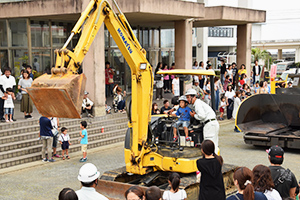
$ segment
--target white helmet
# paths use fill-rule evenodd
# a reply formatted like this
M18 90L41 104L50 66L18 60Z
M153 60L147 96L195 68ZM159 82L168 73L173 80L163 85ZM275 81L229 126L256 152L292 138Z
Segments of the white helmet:
M99 178L100 174L100 173L97 169L95 165L91 163L87 163L85 164L80 168L78 176L78 180L82 182L88 183L92 182L98 178Z
M179 101L183 101L188 102L187 98L185 97L187 96L182 95L184 96L182 96L177 100Z
M185 96L190 95L195 95L196 97L197 93L196 90L191 88L186 91Z

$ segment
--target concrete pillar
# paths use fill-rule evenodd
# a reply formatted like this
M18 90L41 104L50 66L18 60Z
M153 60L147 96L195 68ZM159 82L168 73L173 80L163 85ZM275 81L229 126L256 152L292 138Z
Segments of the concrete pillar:
M300 62L300 47L296 49L295 54L295 62Z
M278 52L277 59L282 59L282 49L278 49Z
M194 22L187 20L183 20L181 21L176 21L175 24L175 58L176 68L179 69L191 69L192 67L192 23Z
M247 71L248 77L250 76L252 68L251 65L251 35L252 25L250 24L247 24L243 25L238 25L237 28L237 63L239 67L241 64L245 64Z
M83 64L83 71L87 78L86 91L90 92L88 96L94 103L94 112L95 116L100 116L105 114L105 49L104 30L104 26L103 24L95 38L89 50L84 59Z
M207 62L208 58L208 46L207 42L208 32L208 28L206 27L204 28L198 28L196 29L197 33L196 35L197 35L196 53L196 59L198 62L203 61L205 63Z

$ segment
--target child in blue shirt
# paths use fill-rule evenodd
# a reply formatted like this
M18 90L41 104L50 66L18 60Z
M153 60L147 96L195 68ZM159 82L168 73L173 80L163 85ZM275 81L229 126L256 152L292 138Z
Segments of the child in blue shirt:
M190 141L190 139L188 136L188 127L190 123L190 114L191 110L188 106L187 108L188 102L186 96L181 96L179 99L179 105L180 107L175 114L171 114L174 116L180 116L179 120L174 124L173 125L173 132L174 136L173 140L176 141L178 140L177 131L177 126L178 128L181 124L183 126L186 138L186 141Z
M87 122L86 121L82 121L80 124L80 129L81 127L82 131L80 131L81 141L80 139L81 149L83 153L83 157L80 160L80 162L86 162L87 160L87 150L88 138L88 134L86 129L87 125Z

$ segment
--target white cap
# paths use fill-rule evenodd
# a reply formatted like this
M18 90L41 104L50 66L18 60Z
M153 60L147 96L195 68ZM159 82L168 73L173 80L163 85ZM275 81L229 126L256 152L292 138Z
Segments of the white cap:
M195 89L190 88L190 89L187 90L185 94L185 96L190 95L197 95L197 93Z
M90 92L84 91L84 95L88 95L89 93Z
M99 178L100 174L100 173L97 169L95 165L91 163L87 163L85 164L80 168L78 176L78 180L82 182L88 183L92 182L98 178Z
M182 95L184 96L182 96L177 100L180 101L184 101L188 102L187 98L185 97L187 96Z

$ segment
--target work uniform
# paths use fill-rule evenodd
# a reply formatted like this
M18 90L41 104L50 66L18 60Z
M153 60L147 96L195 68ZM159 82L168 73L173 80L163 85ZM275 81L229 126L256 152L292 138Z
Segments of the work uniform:
M79 200L108 200L107 198L96 191L95 188L91 187L82 187L81 189L76 191L76 193L78 197Z
M198 99L194 102L193 106L196 113L194 116L194 118L204 123L203 133L204 135L204 140L208 139L214 142L215 146L215 152L217 155L218 147L218 141L219 125L218 121L216 119L216 115L215 113L209 105L199 99Z

